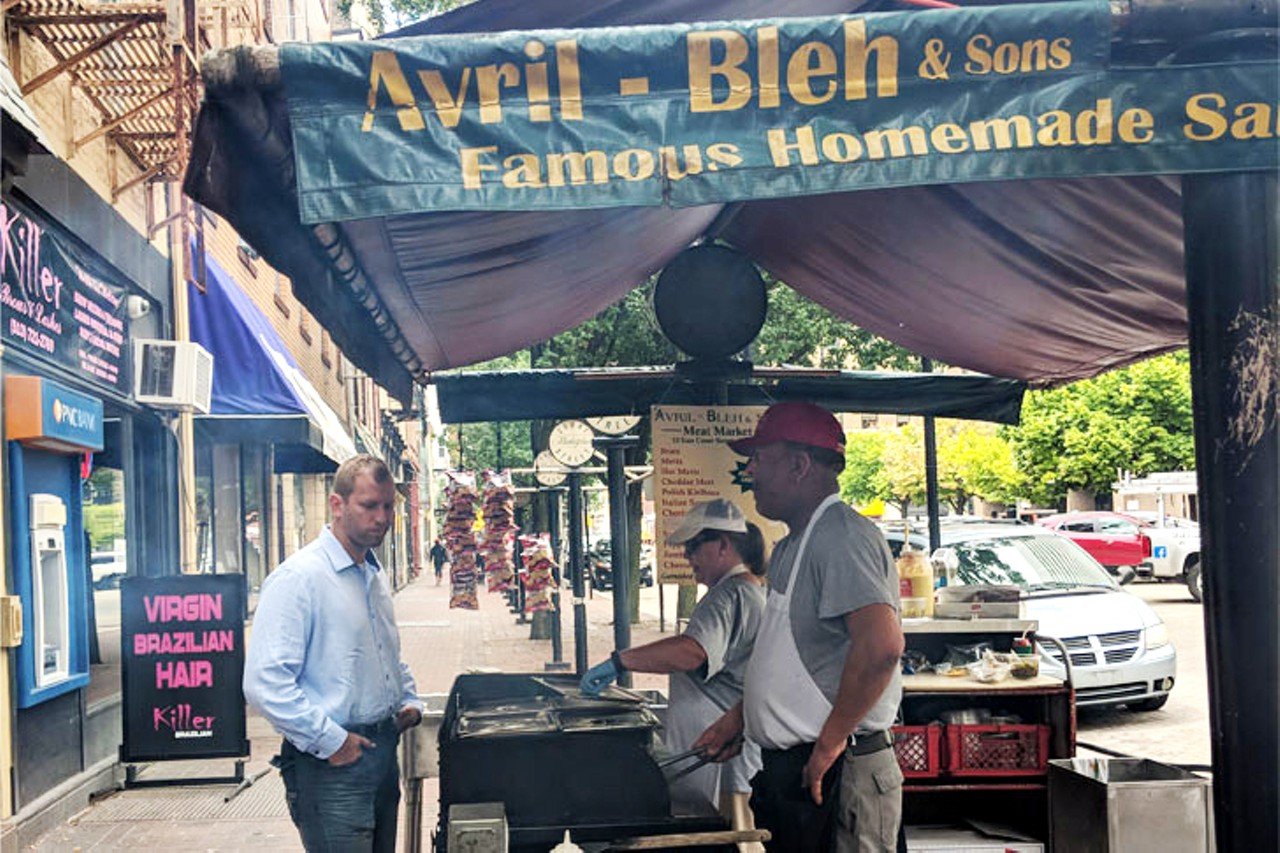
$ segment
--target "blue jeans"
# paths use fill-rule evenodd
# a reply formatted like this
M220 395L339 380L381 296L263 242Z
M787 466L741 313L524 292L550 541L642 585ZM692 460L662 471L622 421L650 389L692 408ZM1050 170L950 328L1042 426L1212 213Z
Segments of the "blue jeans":
M278 761L285 787L290 816L299 830L303 844L308 853L395 853L397 814L400 797L397 746L399 737L393 719L366 726L348 726L349 730L367 737L377 745L374 749L365 749L361 758L349 766L335 767L325 761L298 750L285 740Z

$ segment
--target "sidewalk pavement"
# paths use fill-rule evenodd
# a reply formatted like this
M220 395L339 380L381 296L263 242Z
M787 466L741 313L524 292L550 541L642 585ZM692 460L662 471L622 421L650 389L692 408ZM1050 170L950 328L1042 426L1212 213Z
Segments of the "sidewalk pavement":
M281 742L264 719L250 712L246 728L252 745L245 777L269 770L261 779L227 803L223 801L236 784L137 788L110 793L27 849L51 853L78 851L298 851L303 850L288 815L281 776L267 764ZM551 640L529 640L530 626L517 624L502 595L480 593L480 611L448 610L448 583L436 587L429 573L402 589L394 601L402 642L402 657L414 673L420 693L447 693L457 675L476 669L512 672L540 672L551 659ZM587 601L589 662L599 662L613 649L612 600L606 592ZM231 776L232 760L159 762L140 768L139 780ZM641 603L642 623L631 627L633 646L660 638L655 590L644 590ZM430 778L424 782L423 846L438 822L438 781ZM565 661L574 661L572 610L565 590L562 632ZM666 676L637 675L635 687L667 690ZM674 619L675 593L667 590L667 637ZM399 845L405 836L402 808Z

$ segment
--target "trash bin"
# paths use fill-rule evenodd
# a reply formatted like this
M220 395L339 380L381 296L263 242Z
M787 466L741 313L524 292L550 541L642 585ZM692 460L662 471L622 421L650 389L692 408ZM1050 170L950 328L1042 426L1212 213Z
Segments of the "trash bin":
M1048 776L1052 849L1057 853L1124 853L1141 849L1167 853L1202 853L1213 849L1210 781L1182 769L1150 760L1135 758L1082 758L1049 760Z

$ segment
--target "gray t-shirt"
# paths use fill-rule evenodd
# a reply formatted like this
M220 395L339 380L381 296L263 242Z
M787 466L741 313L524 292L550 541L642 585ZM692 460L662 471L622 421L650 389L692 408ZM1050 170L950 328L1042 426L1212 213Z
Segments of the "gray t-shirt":
M774 547L768 573L770 585L785 594L794 574L797 584L790 599L790 620L797 651L818 688L834 705L850 641L843 616L872 604L884 603L900 612L898 577L888 543L875 525L841 502L827 508L814 524L800 572L792 572L800 536L795 534L787 536ZM894 677L872 710L858 726L858 731L886 730L894 721L901 696L901 674L896 670Z
M684 634L699 643L707 655L707 662L698 670L688 673L672 673L673 680L680 676L688 677L698 689L723 710L727 710L742 699L744 675L765 608L766 590L744 573L723 579L708 591L696 606Z

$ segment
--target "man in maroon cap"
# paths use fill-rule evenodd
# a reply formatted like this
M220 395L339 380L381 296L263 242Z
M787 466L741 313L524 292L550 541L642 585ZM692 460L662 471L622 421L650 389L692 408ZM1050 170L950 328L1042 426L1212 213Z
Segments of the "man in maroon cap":
M770 849L790 851L875 851L896 849L901 813L901 777L889 733L901 696L900 658L903 648L897 575L889 549L878 528L840 501L837 478L844 465L844 436L833 414L813 404L790 402L772 405L761 418L752 437L731 443L733 451L748 456L757 509L765 517L787 523L790 533L774 548L768 572L770 588L764 617L745 676L744 698L694 743L722 761L734 754L741 734L762 747L763 769L752 781L752 807L759 826L772 832Z

